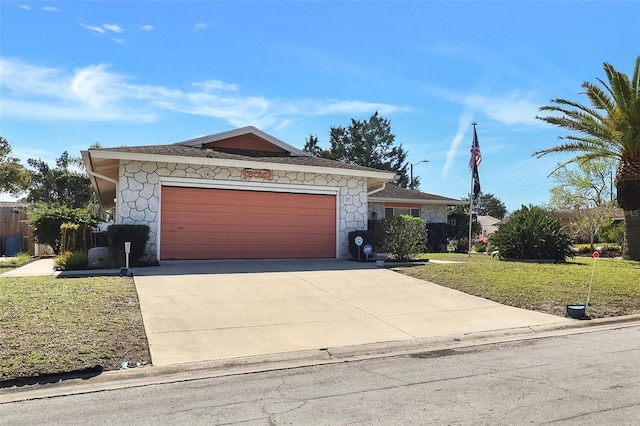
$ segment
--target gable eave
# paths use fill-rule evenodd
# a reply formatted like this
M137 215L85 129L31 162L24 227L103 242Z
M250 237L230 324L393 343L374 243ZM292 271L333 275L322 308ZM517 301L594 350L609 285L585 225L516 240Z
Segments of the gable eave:
M283 150L284 150L295 156L311 156L311 154L294 147L279 139L272 136L253 126L248 126L240 128L227 131L175 143L175 145L182 145L201 148L204 145L210 143L248 134L252 134Z

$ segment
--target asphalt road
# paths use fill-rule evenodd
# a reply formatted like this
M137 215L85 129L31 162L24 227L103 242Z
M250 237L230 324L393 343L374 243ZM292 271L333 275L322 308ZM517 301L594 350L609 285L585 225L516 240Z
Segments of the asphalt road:
M495 424L638 425L640 420L640 325L619 329L438 351L360 361L180 382L0 404L0 425L64 424L73 425L223 424L254 425L290 424L298 425L441 424Z

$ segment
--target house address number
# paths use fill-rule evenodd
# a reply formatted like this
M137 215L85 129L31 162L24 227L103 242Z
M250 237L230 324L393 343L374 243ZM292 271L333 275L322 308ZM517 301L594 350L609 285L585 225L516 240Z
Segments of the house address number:
M272 170L260 169L244 169L242 173L243 179L248 179L255 178L267 180L272 180L273 176Z

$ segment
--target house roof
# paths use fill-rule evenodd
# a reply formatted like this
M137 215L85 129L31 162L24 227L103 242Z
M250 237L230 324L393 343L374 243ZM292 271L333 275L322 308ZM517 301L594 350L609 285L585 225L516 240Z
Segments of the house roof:
M480 223L482 227L487 226L494 226L501 223L501 220L487 215L478 215L477 218L478 223Z
M367 179L367 184L372 185L393 180L396 173L312 156L267 134L251 126L171 144L91 149L81 153L94 187L105 207L113 206L115 202L120 160L147 161L198 164L216 166L246 168L258 167L279 170L363 177Z
M464 205L468 202L461 200L442 196L411 189L402 188L392 184L384 183L369 188L369 193L368 200L374 202L400 202L405 203L428 204L451 205Z
M196 138L176 143L176 145L182 145L200 148L210 145L215 146L215 143L221 141L249 135L262 140L288 153L292 156L311 156L311 154L294 147L260 130L253 126L248 126L228 131Z
M270 154L254 151L246 151L242 154L237 152L227 152L211 149L179 144L172 144L168 145L154 145L95 149L91 149L90 152L142 154L147 161L153 161L149 156L151 155L177 157L183 158L185 163L193 159L214 159L244 161L298 165L316 167L325 167L337 169L366 171L375 172L381 172L381 170L362 166L343 163L333 160L318 157L308 156L290 156L286 154L268 153Z

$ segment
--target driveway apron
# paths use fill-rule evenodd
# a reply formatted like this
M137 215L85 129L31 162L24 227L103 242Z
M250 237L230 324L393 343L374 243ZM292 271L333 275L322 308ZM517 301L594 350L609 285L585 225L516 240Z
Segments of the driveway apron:
M568 320L555 316L506 306L417 279L370 264L332 259L307 260L229 260L207 261L165 261L158 267L135 269L134 276L153 364L164 365L401 340L498 330L563 322Z

